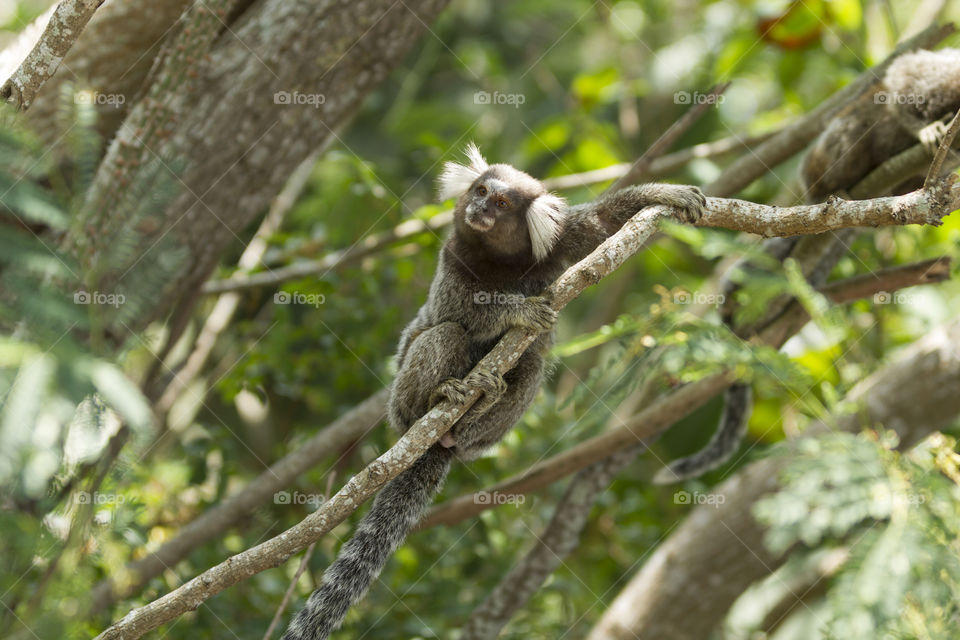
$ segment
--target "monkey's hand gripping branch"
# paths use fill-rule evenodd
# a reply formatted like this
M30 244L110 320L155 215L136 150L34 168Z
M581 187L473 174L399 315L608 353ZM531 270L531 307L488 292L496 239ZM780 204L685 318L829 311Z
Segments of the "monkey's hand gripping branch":
M349 480L333 497L305 519L278 536L231 557L156 600L134 610L98 636L96 640L133 640L194 608L221 591L261 571L277 566L321 537L346 518L390 480L409 467L438 440L484 393L472 387L459 404L443 399L409 429L395 445ZM707 207L697 226L723 227L771 236L785 236L859 226L922 224L939 225L942 218L960 206L960 188L952 174L923 189L901 196L863 201L831 201L822 205L782 208L708 197ZM681 220L682 214L663 205L642 210L586 257L571 267L544 292L556 311L563 308L589 286L598 282L640 249L656 231L660 220L672 215ZM502 375L511 369L540 332L530 328L513 328L474 369Z

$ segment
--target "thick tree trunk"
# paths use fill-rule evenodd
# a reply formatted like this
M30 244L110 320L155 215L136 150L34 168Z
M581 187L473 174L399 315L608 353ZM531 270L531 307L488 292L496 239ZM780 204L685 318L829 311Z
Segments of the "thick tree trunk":
M178 193L139 230L150 229L137 239L139 268L163 261L165 252L153 249L159 241L173 244L184 257L165 280L162 290L151 292L150 302L124 328L137 329L167 312L179 300L189 300L216 265L225 247L240 239L244 229L264 211L292 171L311 152L330 143L359 108L364 97L385 78L448 1L430 0L396 3L385 0L349 1L263 0L252 5L212 43L208 55L187 50L188 81L165 84L161 95L148 96L134 107L113 142L95 180L91 200L97 223L86 233L94 239L99 231L121 228L131 213L117 203L124 194L116 195L118 171L129 172L132 185L144 177L147 166L117 163L127 148L140 147L144 159L176 175L170 179ZM156 117L151 110L160 103L161 125L151 130L137 116ZM283 103L275 94L309 95L309 103ZM129 288L144 286L128 272Z

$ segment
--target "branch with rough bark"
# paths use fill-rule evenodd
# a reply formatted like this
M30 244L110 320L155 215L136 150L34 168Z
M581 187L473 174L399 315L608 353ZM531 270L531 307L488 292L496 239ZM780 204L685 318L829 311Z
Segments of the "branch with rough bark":
M960 207L960 185L956 185L956 176L952 174L936 180L931 186L904 195L866 200L847 201L832 197L825 203L792 207L780 207L756 204L740 200L708 198L705 214L696 226L717 227L749 232L766 237L781 237L816 234L845 228L921 224L939 225L943 217Z
M764 529L752 516L752 507L761 496L778 489L777 476L785 461L781 458L766 458L749 465L711 491L724 497L722 504L695 506L689 516L654 552L641 570L617 597L588 636L589 640L615 640L639 637L689 639L707 638L729 609L730 605L748 586L778 568L786 558L770 553L762 541ZM909 446L926 435L951 423L960 413L960 396L955 391L960 383L960 352L955 348L960 338L960 320L934 330L903 352L900 356L852 388L845 404L859 406L859 411L838 416L829 424L816 424L805 433L814 434L830 429L855 431L865 424L881 424L898 432L903 446Z
M11 103L20 111L28 109L37 94L46 82L54 73L89 21L104 0L60 0L39 39L17 69L0 88L0 98Z
M123 96L122 100L97 109L96 129L104 139L111 139L142 85L163 41L190 0L156 0L146 3L135 0L111 0L96 11L53 75L40 89L26 115L33 129L46 141L52 142L63 132L57 125L57 116L62 104L62 90L66 83L84 83L80 86L104 95ZM0 68L7 78L38 40L54 8L49 13L38 18L12 43L0 53Z

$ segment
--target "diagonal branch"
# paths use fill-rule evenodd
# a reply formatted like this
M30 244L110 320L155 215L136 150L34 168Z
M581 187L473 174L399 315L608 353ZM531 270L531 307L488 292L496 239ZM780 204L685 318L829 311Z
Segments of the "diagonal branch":
M34 98L45 83L53 74L88 22L104 0L61 0L54 11L39 39L15 72L0 88L0 98L11 103L19 110L24 111L30 106Z

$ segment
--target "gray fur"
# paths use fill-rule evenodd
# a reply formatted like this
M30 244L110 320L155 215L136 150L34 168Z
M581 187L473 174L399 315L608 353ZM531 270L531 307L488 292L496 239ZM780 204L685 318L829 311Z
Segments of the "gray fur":
M567 208L534 178L505 164L488 165L474 148L469 148L470 167L448 164L441 179L441 192L460 191L454 215L454 229L445 242L427 300L401 335L397 356L398 373L392 385L387 417L394 428L403 433L443 397L458 401L470 386L479 386L485 394L416 464L386 485L305 606L289 626L283 640L322 640L341 624L350 605L360 600L439 490L453 457L474 460L503 437L533 401L543 377L545 354L551 346L556 313L541 293L571 264L583 257L641 209L658 204L680 207L689 220L700 216L706 200L696 187L653 183L624 189L591 204ZM543 332L503 378L488 371L470 372L510 327L533 327ZM557 232L540 233L540 251L531 236L529 215L548 217L559 225ZM472 184L462 187L464 176L478 172ZM538 211L533 202L552 208L550 212ZM533 225L542 228L550 223L539 220Z
M875 91L864 96L833 119L804 157L801 172L808 202L822 202L828 195L839 194L855 185L883 162L921 141L932 153L945 131L944 120L960 109L960 49L945 48L937 51L921 50L899 56L890 66ZM901 184L891 184L891 193L908 191L920 187L921 177L906 176Z

